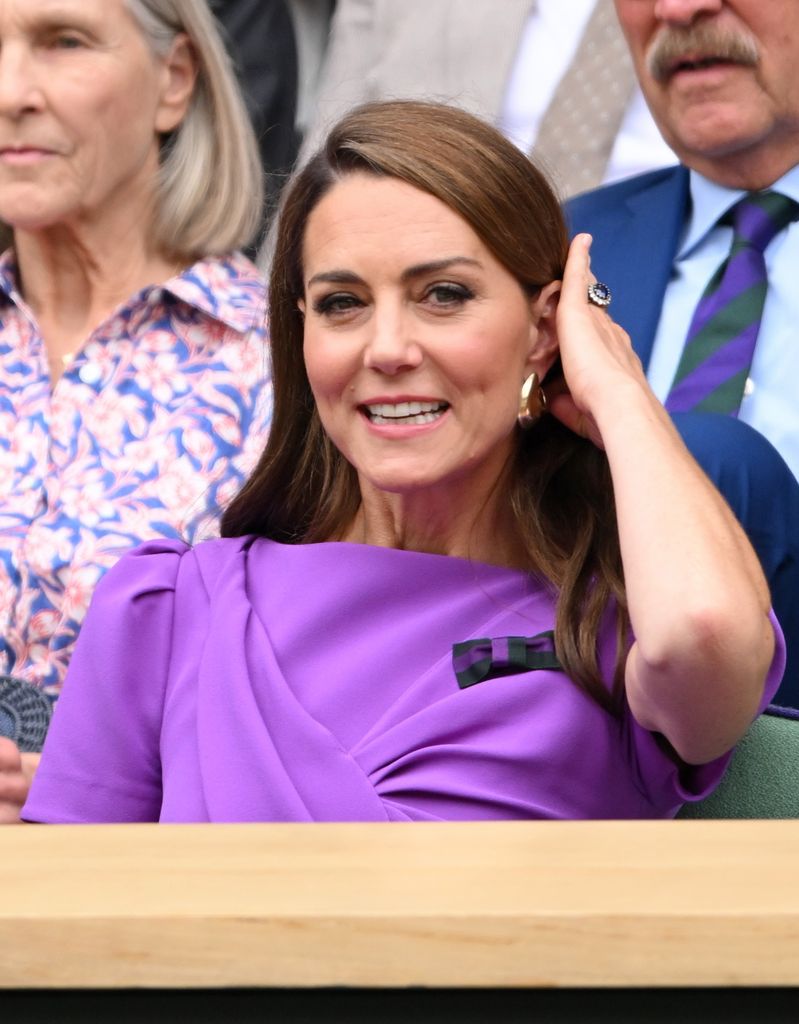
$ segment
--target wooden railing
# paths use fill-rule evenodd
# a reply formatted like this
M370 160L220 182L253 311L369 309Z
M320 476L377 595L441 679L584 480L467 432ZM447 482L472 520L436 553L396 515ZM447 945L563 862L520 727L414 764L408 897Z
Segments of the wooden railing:
M0 897L0 988L17 989L202 988L340 986L528 987L799 986L799 821L679 821L659 822L152 826L20 827L0 830L3 887Z

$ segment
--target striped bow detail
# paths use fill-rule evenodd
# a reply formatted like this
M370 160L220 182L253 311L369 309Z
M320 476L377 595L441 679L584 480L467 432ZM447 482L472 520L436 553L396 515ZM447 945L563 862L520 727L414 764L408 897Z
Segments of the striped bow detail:
M459 687L464 689L488 679L542 669L564 671L555 653L554 642L554 633L550 630L528 637L517 636L476 639L453 644L453 666Z

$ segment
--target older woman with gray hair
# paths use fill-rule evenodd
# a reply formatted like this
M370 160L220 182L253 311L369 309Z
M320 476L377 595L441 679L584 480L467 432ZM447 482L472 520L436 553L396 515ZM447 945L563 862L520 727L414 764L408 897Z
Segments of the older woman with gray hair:
M257 231L263 203L258 149L221 37L205 0L12 0L0 6L0 221L4 253L0 264L0 675L11 677L0 686L0 736L15 717L1 699L15 684L51 699L57 695L94 586L123 551L150 537L193 538L214 532L217 512L237 489L262 447L271 414L271 388L264 330L264 282L239 250ZM0 739L0 820L14 820L36 762L29 736L21 753L9 739Z

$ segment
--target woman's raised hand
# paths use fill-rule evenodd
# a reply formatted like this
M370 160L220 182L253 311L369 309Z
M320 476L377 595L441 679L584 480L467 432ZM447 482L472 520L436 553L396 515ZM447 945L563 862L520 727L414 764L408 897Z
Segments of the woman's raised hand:
M598 447L604 447L600 425L601 412L623 401L630 388L650 393L640 361L632 349L629 336L610 316L606 310L588 300L588 287L597 280L590 270L591 235L580 234L572 241L564 273L556 323L564 377L546 386L547 399L551 413L573 431L592 440Z

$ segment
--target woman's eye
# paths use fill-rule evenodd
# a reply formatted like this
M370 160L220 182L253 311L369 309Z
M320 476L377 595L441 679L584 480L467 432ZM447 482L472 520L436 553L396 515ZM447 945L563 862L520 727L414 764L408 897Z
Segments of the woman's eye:
M335 316L338 314L345 314L353 310L362 306L362 302L354 295L347 293L336 293L324 296L314 302L313 306L314 312L321 316Z
M424 300L434 306L446 308L454 308L462 305L473 297L473 292L465 286L452 283L432 285L425 293Z
M63 31L52 34L46 41L46 45L52 49L76 49L81 47L85 44L83 40L78 34L68 31Z

